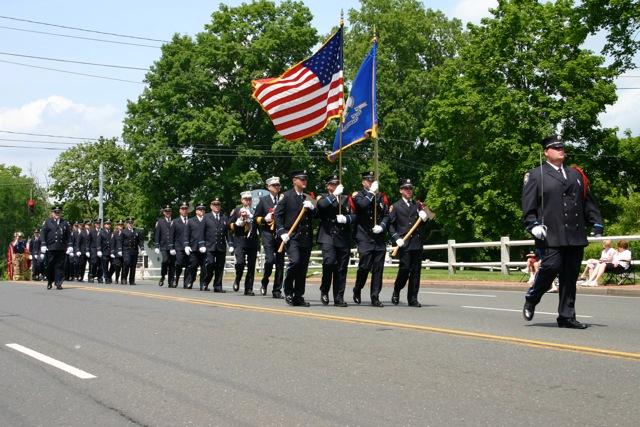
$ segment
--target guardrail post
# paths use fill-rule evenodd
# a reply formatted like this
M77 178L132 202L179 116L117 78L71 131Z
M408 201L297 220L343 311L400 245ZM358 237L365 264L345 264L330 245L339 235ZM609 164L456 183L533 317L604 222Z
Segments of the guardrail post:
M510 249L509 245L510 239L507 235L506 237L501 237L500 241L501 245L500 244L501 252L501 271L503 275L508 275L509 273L508 263L510 262Z
M447 241L448 249L447 247L448 255L448 270L450 275L455 273L455 269L454 265L456 262L456 251L454 246L455 244L455 240L449 240Z

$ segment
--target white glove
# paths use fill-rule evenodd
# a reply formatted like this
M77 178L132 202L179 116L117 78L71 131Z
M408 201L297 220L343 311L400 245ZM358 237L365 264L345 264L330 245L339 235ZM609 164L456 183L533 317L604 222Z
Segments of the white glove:
M81 251L77 251L76 254L76 256L79 256L77 257L81 256Z
M376 179L371 185L369 191L375 194L377 194L379 189L379 183Z
M189 256L191 252L191 248L187 246L186 248L185 246L185 252L187 256Z
M244 226L245 223L243 219L239 218L238 218L235 223L235 225L239 227Z
M87 258L90 258L90 252L86 252L85 255Z
M110 255L111 258L115 258L115 255L113 254Z
M142 257L147 256L147 254L145 250L144 249L141 253L141 255L144 256Z
M288 233L283 233L280 237L283 242L286 243L290 240L290 237Z
M48 250L46 246L44 245L42 245L40 250L42 254L45 254L47 251Z
M169 254L173 256L176 255L176 250L174 249L171 249L169 252L171 253Z
M427 221L428 217L427 213L423 210L420 210L418 213L419 216L422 221L425 222Z
M377 225L372 228L372 232L375 234L379 234L383 232L383 228L379 225Z
M73 248L71 252L72 253L67 254L71 257L74 257L75 255L73 252Z
M405 242L404 239L400 238L398 239L397 239L395 243L396 243L396 244L399 248L404 246Z
M542 225L535 225L531 230L531 234L540 240L544 240L546 237L546 226Z
M335 189L333 193L334 196L340 196L342 193L343 195L344 188L342 184L339 184Z
M32 255L29 255L29 260L32 260L33 259Z
M66 254L69 255L73 255L73 249L72 247L68 247L66 251Z
M117 254L118 256L122 257L123 255L122 251L118 251Z
M269 212L264 218L267 223L271 223L273 220L273 216L271 212Z
M229 253L232 254L234 253L234 247L232 246L230 247L229 248Z
M40 257L41 260L44 260L45 256L44 254L41 254Z
M98 257L102 257L103 254L102 251L97 251L97 255Z
M340 224L346 224L347 220L346 216L344 215L338 214L336 217L337 222Z
M315 207L311 201L307 200L306 199L303 203L303 207L310 210L313 210Z
M200 247L199 250L200 253L206 253L206 247Z
M160 249L156 247L154 250L155 253L158 254L160 253Z

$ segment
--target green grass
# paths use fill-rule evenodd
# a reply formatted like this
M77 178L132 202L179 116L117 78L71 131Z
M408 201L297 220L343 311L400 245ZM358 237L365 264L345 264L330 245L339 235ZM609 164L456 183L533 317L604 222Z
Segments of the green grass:
M449 275L448 270L444 269L432 269L428 270L422 269L421 274L421 280L449 281L493 281L518 282L522 276L521 271L515 271L508 275L504 275L499 271L489 272L491 271L471 270L467 269L462 271L458 271L453 275ZM389 267L384 270L383 279L395 279L398 267ZM354 279L356 275L356 268L351 268L348 273L348 279ZM311 271L317 271L316 277L321 274L321 270L309 270Z

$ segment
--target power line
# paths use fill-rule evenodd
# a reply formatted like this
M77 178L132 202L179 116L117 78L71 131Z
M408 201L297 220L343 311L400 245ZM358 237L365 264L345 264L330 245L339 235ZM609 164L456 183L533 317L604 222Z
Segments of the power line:
M42 141L34 140L16 139L12 139L0 138L0 141L11 142L16 142L37 143L52 144L63 145L67 145L74 146L79 144L74 142L52 141Z
M41 69L50 71L54 71L63 73L83 76L88 77L110 80L139 84L146 84L143 82L123 79L111 77L96 75L71 71L52 68L39 66L28 64L11 61L4 60L0 60L0 62L32 68Z
M113 68L127 69L136 70L148 71L148 68L126 66L106 64L95 63L80 61L62 59L36 56L4 52L0 52L0 55L4 55L21 57L59 62L72 63L85 65L98 66Z
M81 28L48 23L40 21L31 20L5 16L0 16L0 18L5 19L36 24L68 29L87 32L108 35L120 37L128 38L151 41L155 41L165 43L170 43L166 40L149 38L144 37L121 34Z
M18 145L6 145L2 144L4 145L0 145L0 148L12 148L33 149L50 150L59 151L65 151L66 149L67 148L47 147L33 147Z
M68 38L85 40L124 45L153 48L160 48L160 46L148 45L138 43L134 43L117 41L102 39L86 37L71 35L39 31L5 26L0 26L0 29L5 29L24 32L62 37Z
M98 140L101 138L87 138L71 136L55 135L50 134L30 133L13 131L5 130L0 130L0 133L5 133L21 135L38 136L39 136L58 138L74 139L81 140Z

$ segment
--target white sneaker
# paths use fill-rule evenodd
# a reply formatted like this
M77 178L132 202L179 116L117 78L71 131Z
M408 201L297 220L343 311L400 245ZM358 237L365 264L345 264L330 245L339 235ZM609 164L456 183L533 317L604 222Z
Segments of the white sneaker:
M588 280L581 284L583 286L589 287L593 287L597 286L597 282L593 281L590 281Z

